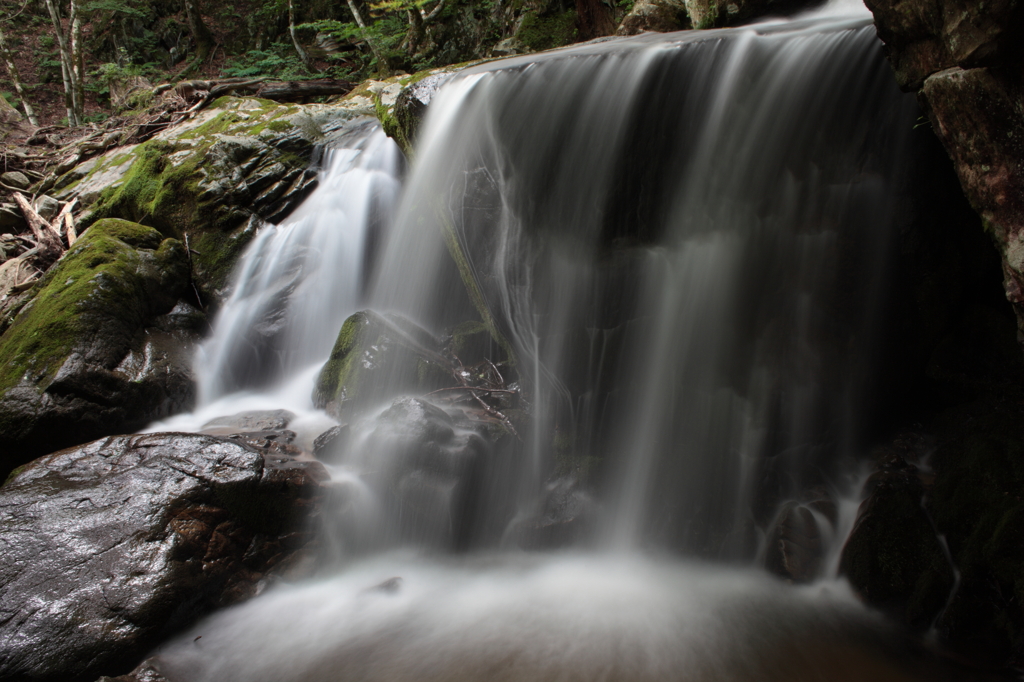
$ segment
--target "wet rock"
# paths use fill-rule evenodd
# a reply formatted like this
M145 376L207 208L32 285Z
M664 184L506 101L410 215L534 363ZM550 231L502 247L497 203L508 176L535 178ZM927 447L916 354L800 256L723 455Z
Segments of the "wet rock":
M453 383L447 361L439 354L440 342L429 333L408 320L396 315L381 315L368 310L353 314L345 321L329 358L318 378L313 395L314 404L337 418L378 405L385 400L404 393L422 394Z
M918 89L928 76L954 66L970 67L1010 60L1024 38L1024 28L1019 3L1007 0L985 3L974 3L967 0L869 0L865 3L873 13L878 34L886 46L886 51L900 85L906 89Z
M263 430L232 434L226 437L268 455L282 455L288 457L298 457L303 454L302 449L293 444L297 434L289 430Z
M152 421L189 408L195 399L191 367L192 348L199 338L194 321L202 314L178 298L187 295L188 265L182 244L150 228L120 220L96 222L40 283L32 300L22 308L0 340L0 474L43 454L106 435L136 430Z
M825 548L818 520L809 508L795 503L788 503L780 512L769 534L765 559L765 568L776 575L798 582L810 582L818 575Z
M569 547L588 540L596 519L597 504L574 477L564 477L548 483L534 513L516 522L510 528L505 541L524 549L555 549Z
M898 454L891 454L867 483L868 496L861 505L855 526L843 550L840 562L840 571L868 603L889 613L915 628L926 629L942 609L954 583L953 573L931 520L923 505L924 488L913 465L908 465Z
M148 434L112 437L43 457L22 468L0 490L0 529L6 549L0 557L0 649L0 678L68 682L94 680L100 674L117 675L129 670L161 639L209 611L257 594L268 579L295 564L313 535L307 519L316 512L325 471L317 463L266 457L241 444L211 436L191 434Z
M355 433L343 461L365 475L369 483L378 493L401 539L429 545L456 548L465 546L472 533L489 446L483 436L467 424L460 424L442 409L422 399L405 397L395 400L389 407Z
M1018 320L1018 340L1024 339L1024 110L1020 104L1024 99L1024 80L1014 81L993 69L979 68L969 70L953 69L928 77L921 91L935 131L951 156L958 176L972 207L980 214L984 226L994 239L1002 257L1004 284L1007 299L1013 304Z
M351 430L348 424L332 427L316 437L313 443L313 455L318 459L325 461L329 461L335 458L348 442L350 436Z
M202 428L207 431L215 429L231 431L230 433L252 431L271 431L283 429L295 418L295 414L287 410L257 410L241 412L233 415L218 417L204 424Z
M385 133L395 141L407 156L411 156L416 135L427 108L434 95L444 82L467 65L462 65L444 67L408 76L401 76L383 81L374 82L368 87L373 98L375 113Z
M128 674L115 677L102 676L97 682L168 682L167 678L162 675L157 669L155 660L146 660L135 669Z
M28 177L24 174L18 171L9 171L0 175L0 182L15 189L26 190L30 187L31 183Z

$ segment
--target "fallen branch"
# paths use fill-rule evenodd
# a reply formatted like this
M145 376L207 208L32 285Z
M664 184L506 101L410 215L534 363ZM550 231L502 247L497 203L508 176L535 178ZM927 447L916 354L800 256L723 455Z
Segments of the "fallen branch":
M21 192L14 192L13 197L21 210L35 238L35 249L39 249L35 253L41 263L49 265L63 254L64 250L59 234L54 228L39 215Z
M78 203L78 198L76 197L70 201L65 203L61 210L51 223L50 227L59 237L63 237L66 230L62 229L64 224L71 225L71 212Z

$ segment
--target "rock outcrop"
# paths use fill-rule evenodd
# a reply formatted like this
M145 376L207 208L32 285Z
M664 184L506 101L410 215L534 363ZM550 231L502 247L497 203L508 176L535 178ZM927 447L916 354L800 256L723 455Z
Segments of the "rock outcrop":
M982 4L950 0L868 0L878 31L901 88L916 91L934 130L951 157L965 193L1002 254L1006 295L1017 313L1020 340L1024 341L1024 70L1020 69L1024 52L1024 4L1010 0Z
M403 393L423 394L453 383L447 361L439 355L440 341L413 323L396 315L380 315L371 311L362 311L349 317L344 324L329 358L318 377L313 398L316 407L325 409L334 416L347 418L352 414Z
M481 496L490 445L478 427L420 398L403 397L398 399L374 418L362 423L347 443L340 461L362 473L380 501L386 520L382 527L390 530L396 536L377 540L408 542L412 541L419 545L452 548L466 548L476 525L481 523L486 513Z
M0 530L5 546L0 561L0 678L58 682L92 682L100 674L115 675L127 672L159 641L207 612L257 594L269 578L297 567L314 532L308 521L319 507L326 472L316 462L298 462L284 455L264 455L230 440L195 434L152 434L112 437L43 457L20 470L0 491Z
M190 304L188 259L182 242L165 237L155 229L112 218L95 223L37 285L33 298L18 312L0 340L0 474L43 454L113 433L132 431L155 419L189 408L195 398L190 364L191 349L205 328L205 316Z
M86 210L80 221L85 226L106 216L131 220L156 228L166 236L189 241L195 283L206 303L217 303L223 296L229 274L237 257L262 222L279 222L317 185L316 148L342 132L348 119L373 112L346 100L337 104L285 105L262 99L223 97L190 120L169 129L136 146L118 147L76 166L58 179L53 194L62 201L77 197Z

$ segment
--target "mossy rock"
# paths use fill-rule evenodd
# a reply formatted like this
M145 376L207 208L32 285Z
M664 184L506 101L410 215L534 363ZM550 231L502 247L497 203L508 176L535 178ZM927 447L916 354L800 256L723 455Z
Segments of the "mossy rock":
M319 375L313 394L314 405L336 416L349 415L374 406L396 396L408 393L419 395L453 384L448 362L440 355L440 341L410 321L397 315L381 315L368 310L354 313L345 321L329 358Z
M36 286L35 295L0 338L0 432L0 476L36 456L109 434L133 430L192 400L192 387L184 347L196 339L194 326L179 299L188 292L188 261L182 242L166 238L155 229L122 220L108 219L96 222Z
M190 241L195 282L206 302L217 302L222 298L233 264L262 221L279 222L317 185L314 148L338 135L351 120L368 112L345 102L327 105L286 105L260 99L224 97L219 99L194 119L170 129L141 144L113 150L62 175L56 185L58 199L78 196L87 209L81 221L84 226L104 218L120 218L156 228L165 236Z
M569 45L577 40L577 15L575 9L567 11L545 15L530 13L524 15L515 36L520 43L531 51L541 51Z

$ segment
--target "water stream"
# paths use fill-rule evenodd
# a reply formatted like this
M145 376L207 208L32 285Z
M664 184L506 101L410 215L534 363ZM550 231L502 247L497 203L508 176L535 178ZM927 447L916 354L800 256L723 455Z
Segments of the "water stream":
M262 597L216 615L160 652L161 668L170 680L693 680L920 680L893 651L898 635L836 579L842 543L852 528L866 471L859 462L874 393L882 312L904 181L907 139L918 111L912 97L899 93L863 8L737 29L639 36L484 64L453 77L433 99L404 189L395 147L367 122L327 156L320 186L290 221L262 231L241 262L232 294L199 358L201 409L150 428L198 430L209 418L246 409L288 408L300 416L291 428L315 434L333 422L309 402L313 380L346 316L361 306L404 315L437 334L466 301L446 303L439 282L454 270L445 239L457 246L499 333L514 349L522 392L531 416L514 466L498 484L513 497L506 526L537 505L555 473L582 482L600 503L589 549L533 554L509 549L506 532L483 538L454 555L429 542L353 543L334 571L317 580L272 589ZM824 544L808 586L791 587L761 571L773 532L793 508L807 511ZM341 532L389 534L372 486L358 483L389 464L364 431L358 455L331 469L341 484L359 484L363 510ZM367 255L367 240L380 240L379 252Z

